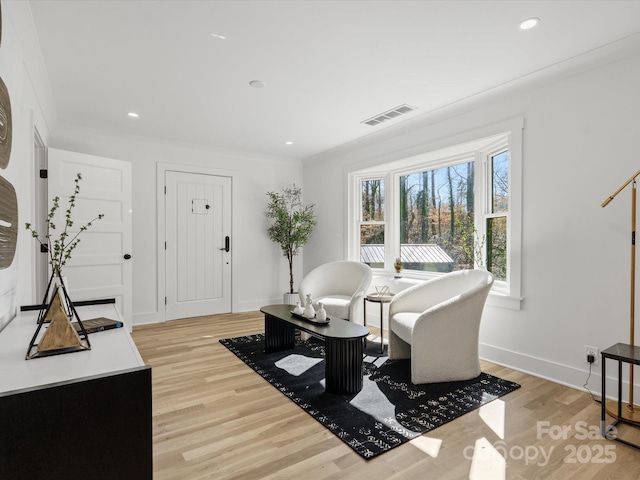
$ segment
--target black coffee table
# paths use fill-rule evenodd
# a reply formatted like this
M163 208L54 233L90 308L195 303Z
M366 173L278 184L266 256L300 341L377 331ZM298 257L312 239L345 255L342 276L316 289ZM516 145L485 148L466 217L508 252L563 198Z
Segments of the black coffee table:
M343 394L358 393L362 388L363 338L369 334L369 330L365 327L339 318L332 318L328 324L317 324L305 319L290 314L294 307L290 305L268 305L259 310L265 314L265 352L280 351L295 348L295 329L301 330L325 341L325 391L330 393Z

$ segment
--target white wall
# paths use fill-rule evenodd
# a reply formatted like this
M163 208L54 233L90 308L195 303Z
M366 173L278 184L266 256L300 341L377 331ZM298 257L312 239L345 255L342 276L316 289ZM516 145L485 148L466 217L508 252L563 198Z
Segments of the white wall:
M234 311L254 310L265 304L282 302L282 294L288 286L288 266L278 247L268 239L266 232L268 221L264 215L267 190L278 190L293 183L302 186L302 164L297 161L263 157L240 152L229 152L168 143L156 140L115 136L108 133L66 128L59 125L28 2L4 0L2 4L3 35L0 50L0 74L7 85L11 96L14 125L12 159L8 169L0 172L5 177L11 176L18 195L20 225L35 218L34 185L36 174L33 162L33 131L36 126L47 146L128 161L132 162L133 179L134 267L134 324L164 320L164 313L159 308L157 289L156 208L156 162L212 167L233 171L233 288L232 307ZM0 272L0 318L8 318L18 305L37 303L40 299L35 298L33 239L21 227L18 240L19 250L11 267ZM301 279L302 263L301 258L294 264L296 280ZM6 320L0 320L1 329Z
M305 253L304 272L324 262L344 258L346 235L346 172L362 166L371 166L443 146L461 133L513 117L524 116L523 183L522 307L520 311L487 306L481 328L481 352L484 358L569 385L580 386L584 383L588 366L584 361L584 345L604 349L618 342L628 342L629 292L630 190L625 192L605 209L600 207L601 202L640 168L640 134L638 119L640 107L640 56L636 55L568 77L549 81L545 85L487 99L465 108L457 106L454 113L439 112L436 119L428 116L306 160L304 170L306 199L318 205L318 229ZM599 367L589 385L597 392L600 388ZM332 195L326 196L327 185L331 185Z
M35 172L33 161L33 145L34 125L36 125L41 136L46 140L49 134L49 122L55 121L55 113L51 110L52 98L46 79L42 82L43 65L27 2L4 2L2 4L2 42L0 46L0 73L6 85L10 96L13 125L12 134L12 150L9 164L5 170L0 170L0 174L12 183L16 191L18 202L18 248L12 264L9 268L0 271L0 330L12 318L18 306L32 302L34 241L22 226L34 218L33 187Z
M473 100L415 120L304 161L305 201L317 204L318 227L304 253L304 271L325 262L346 257L346 171L420 153L444 144L459 133L516 116L525 117L523 183L523 302L521 311L487 307L481 330L481 353L488 359L577 387L585 380L584 344L605 348L617 342L628 342L629 227L630 195L628 189L604 210L599 204L640 167L640 139L637 116L640 109L640 56L635 55L537 87ZM234 170L234 229L233 310L251 310L263 304L279 301L287 282L287 266L278 249L266 236L265 192L293 183L302 184L302 167L296 163L238 153L208 150L141 139L115 137L104 133L61 129L56 123L53 101L41 60L27 2L2 1L3 39L0 48L0 73L10 89L14 119L14 151L9 169L0 173L16 180L21 224L34 216L31 160L32 136L34 123L49 146L131 161L134 179L134 324L162 319L157 307L155 162L201 165ZM32 278L33 243L22 228L19 234L17 304L35 302ZM589 385L599 390L597 369ZM301 264L298 260L296 278L301 278Z
M201 166L228 171L233 175L232 196L233 205L232 236L232 311L256 310L263 305L282 302L282 294L288 286L288 266L277 245L270 241L266 232L269 223L264 214L268 191L281 189L294 183L302 186L302 164L298 161L271 158L239 152L231 152L170 143L149 139L117 136L104 132L59 127L52 132L50 147L117 159L131 162L133 179L133 268L134 286L133 297L134 325L164 320L163 303L158 301L157 282L162 277L157 270L157 206L156 163L164 163L191 166ZM298 280L302 270L302 261L294 263Z

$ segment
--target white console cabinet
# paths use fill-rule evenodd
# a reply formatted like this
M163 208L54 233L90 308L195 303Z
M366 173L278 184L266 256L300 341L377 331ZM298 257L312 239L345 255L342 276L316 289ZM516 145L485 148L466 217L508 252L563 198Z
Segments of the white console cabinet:
M145 365L126 327L89 334L91 350L25 360L30 341L36 329L37 310L21 312L0 334L0 479L81 478L104 479L152 479L151 367ZM122 320L115 303L103 303L76 307L80 319L103 317Z

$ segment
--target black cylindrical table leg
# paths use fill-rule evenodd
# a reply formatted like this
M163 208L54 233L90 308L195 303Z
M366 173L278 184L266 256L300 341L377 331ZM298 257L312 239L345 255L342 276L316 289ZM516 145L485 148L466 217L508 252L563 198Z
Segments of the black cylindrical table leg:
M294 348L295 344L295 328L290 324L279 319L279 318L266 314L265 317L265 352L274 352Z
M363 379L362 375L363 355L363 347L361 338L346 340L348 339L336 339L326 338L325 341L325 390L330 393L343 394L358 393L362 388Z

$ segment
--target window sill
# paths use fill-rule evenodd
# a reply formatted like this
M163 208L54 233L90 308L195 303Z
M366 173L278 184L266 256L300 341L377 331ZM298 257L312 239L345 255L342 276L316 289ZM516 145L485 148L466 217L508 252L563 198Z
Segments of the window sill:
M382 284L389 286L392 293L398 293L405 289L434 277L431 275L410 275L402 274L398 276L385 271L373 269L373 278L371 283L370 290L376 290L373 288L377 285L379 286Z
M491 291L487 299L486 305L503 308L514 310L520 310L523 298L510 296L502 293Z
M388 272L374 269L372 281L370 285L369 293L375 292L375 286L388 285L392 293L398 293L405 289L438 276L437 274L420 273L412 272L403 272L399 277ZM487 305L495 307L504 308L514 310L520 310L523 298L519 297L511 296L503 292L497 291L495 284L487 299Z

